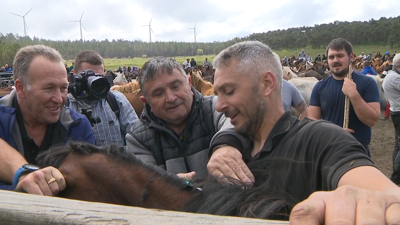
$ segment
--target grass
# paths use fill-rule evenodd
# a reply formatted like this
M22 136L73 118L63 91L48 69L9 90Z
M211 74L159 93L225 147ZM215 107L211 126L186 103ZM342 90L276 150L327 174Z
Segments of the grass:
M142 67L144 63L151 58L134 57L136 58L116 58L104 59L105 66L107 70L116 70L119 66L123 67L124 66L129 66ZM400 49L391 49L387 46L375 45L361 45L357 46L353 46L353 50L356 56L360 55L363 51L366 55L371 51L374 57L376 53L379 49L382 55L387 51L389 51L391 55L395 51L399 53ZM182 64L188 58L194 58L198 65L202 65L205 58L208 58L208 61L212 62L212 61L216 55L203 55L199 56L177 56L173 58ZM282 58L285 56L290 57L292 54L298 57L298 53L302 50L298 49L285 50L280 50L275 52ZM313 59L319 54L325 54L325 48L314 49L308 48L304 48L305 52L310 54ZM67 63L71 62L68 59Z

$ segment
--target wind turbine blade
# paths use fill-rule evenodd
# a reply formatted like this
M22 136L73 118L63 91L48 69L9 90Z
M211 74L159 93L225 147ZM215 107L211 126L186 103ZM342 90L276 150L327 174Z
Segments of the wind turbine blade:
M71 22L81 22L77 20L72 20L74 21L68 21Z
M196 28L197 22L196 22L194 26L194 28Z
M154 32L150 27L150 31L154 34Z
M23 16L13 13L10 12L10 14L17 15L15 16L23 17Z
M32 8L23 16L25 16L34 8Z
M84 28L85 32L86 30L83 24L81 22L81 26Z
M152 17L149 23L149 27L151 25L152 19Z
M26 28L27 30L28 28L28 27L25 21L24 20L24 24Z
M80 18L80 21L82 19L84 12L83 12Z

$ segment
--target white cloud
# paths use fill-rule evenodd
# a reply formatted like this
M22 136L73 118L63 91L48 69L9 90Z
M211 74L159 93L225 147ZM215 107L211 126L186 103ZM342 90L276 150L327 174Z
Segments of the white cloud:
M269 2L265 6L258 0L247 0L244 5L242 0L222 0L216 1L208 0L204 1L194 0L190 1L172 0L138 0L134 1L120 0L34 0L3 0L0 18L0 34L12 33L24 36L23 19L8 12L24 15L29 9L33 8L26 17L26 22L28 26L27 34L31 37L35 36L46 39L57 40L76 40L80 39L79 23L68 22L74 20L78 20L84 11L82 22L86 30L83 30L83 39L88 40L116 39L149 41L149 34L148 25L151 18L152 37L152 41L166 41L193 42L193 27L196 23L197 42L227 41L236 37L243 37L255 33L287 28L334 22L335 20L344 21L367 21L372 18L377 20L382 17L395 17L399 16L396 9L400 4L400 0L367 0L362 2L341 0L331 1L316 0L307 2L293 0Z

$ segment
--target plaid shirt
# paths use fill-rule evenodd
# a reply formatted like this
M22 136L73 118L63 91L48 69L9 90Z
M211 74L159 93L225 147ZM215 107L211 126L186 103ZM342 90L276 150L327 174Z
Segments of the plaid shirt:
M95 101L80 100L78 101L70 94L68 94L69 102L69 107L70 107L77 112L81 112L81 108L86 104L90 105L92 110L92 116L100 118L101 122L93 125L93 129L96 137L96 146L108 146L112 144L120 146L125 146L125 134L129 131L136 121L138 121L138 117L133 108L129 102L123 94L117 91L111 91L115 96L120 109L119 120L115 114L112 110L106 99L103 99Z

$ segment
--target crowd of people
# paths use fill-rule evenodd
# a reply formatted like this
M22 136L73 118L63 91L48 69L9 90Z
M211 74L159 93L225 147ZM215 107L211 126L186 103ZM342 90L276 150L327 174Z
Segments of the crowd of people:
M368 146L371 138L371 128L379 118L379 94L375 81L353 70L353 79L345 78L354 55L351 43L338 37L328 44L326 55L318 55L315 60L327 60L333 74L316 85L312 93L309 109L299 93L283 79L282 66L279 57L269 46L257 41L248 41L235 44L221 51L212 62L215 72L214 84L215 96L204 96L192 87L184 69L198 65L193 58L181 64L170 58L156 57L147 61L138 76L144 108L139 118L127 100L120 92L109 91L105 99L90 95L82 99L68 92L68 79L66 67L58 50L41 45L29 46L20 49L16 54L13 65L14 69L15 89L9 94L0 99L0 159L0 189L14 190L43 195L56 195L68 186L60 171L54 167L38 168L34 159L39 153L70 140L101 146L116 145L121 146L145 163L186 180L192 180L209 175L220 178L237 179L249 187L269 182L273 188L288 194L298 204L293 208L290 218L293 222L314 223L332 223L338 219L344 223L364 222L388 223L400 220L400 174L394 172L390 180L376 168L370 157ZM73 69L75 74L89 70L98 74L104 73L104 61L98 53L93 51L82 51L76 55ZM345 96L351 103L348 128L342 129ZM400 121L397 117L400 107L396 97L389 98L393 121ZM386 76L396 82L394 75L400 68L399 54L395 56L393 67ZM92 116L100 119L95 122L89 121L87 116L80 114L89 107L92 111ZM254 164L259 165L268 175L256 173L248 168ZM394 153L394 166L400 168L399 150ZM313 61L311 57L302 50L299 54L300 59ZM399 124L396 128L396 149L400 148ZM294 117L289 109L290 105L299 111L300 117ZM386 87L393 90L393 96L399 96L396 87ZM206 58L202 65L212 65Z
M0 67L0 72L12 72L13 71L12 67L9 66L9 64L5 64L5 65Z

